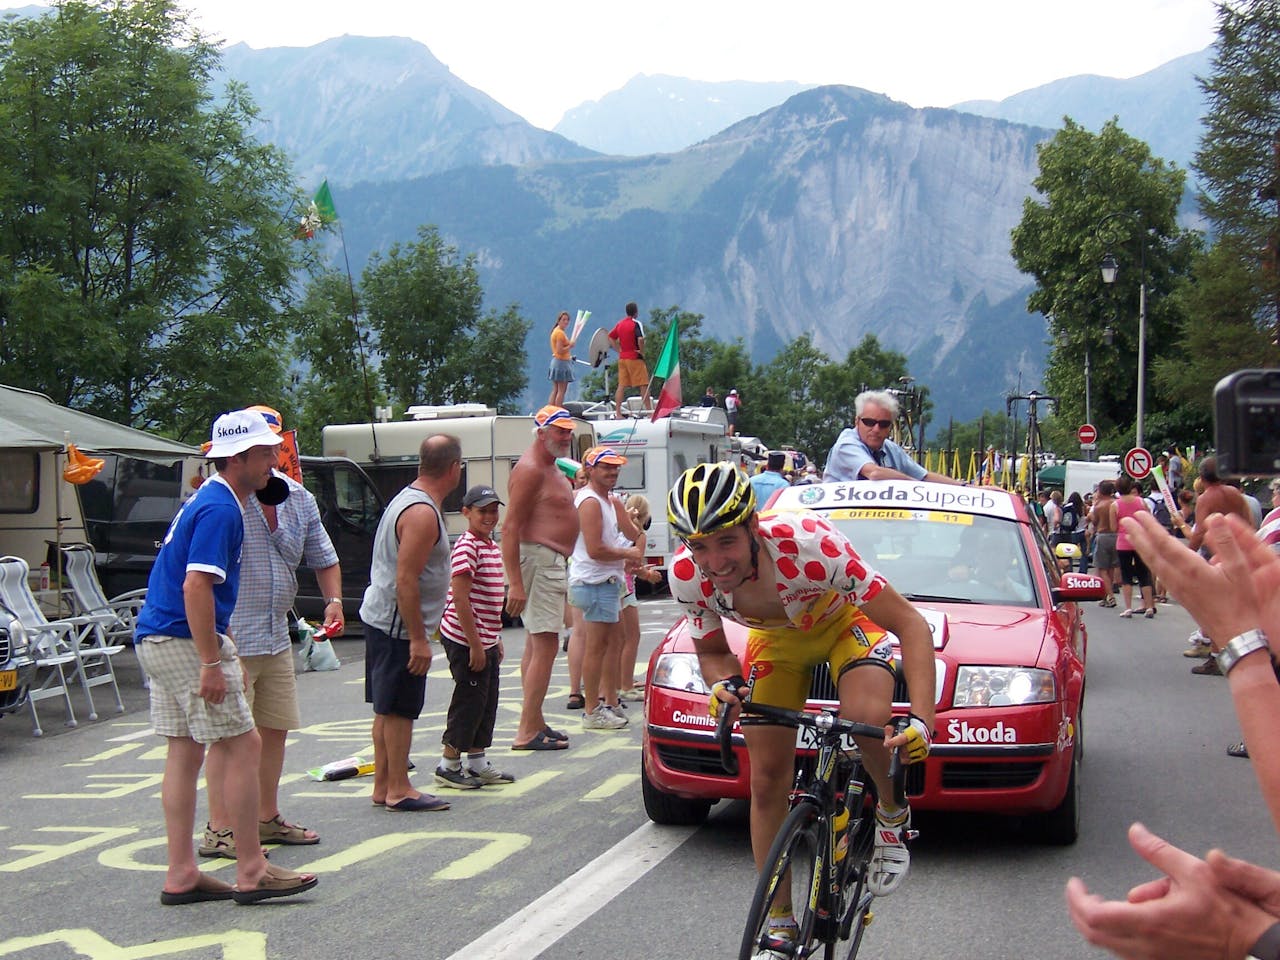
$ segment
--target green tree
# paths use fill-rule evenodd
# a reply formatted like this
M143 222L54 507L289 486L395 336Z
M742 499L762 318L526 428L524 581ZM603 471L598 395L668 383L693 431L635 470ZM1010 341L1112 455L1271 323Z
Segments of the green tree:
M1218 3L1218 38L1211 76L1202 82L1208 109L1204 119L1205 133L1193 164L1199 176L1201 210L1213 225L1217 238L1230 241L1230 249L1251 267L1249 290L1257 297L1264 322L1274 326L1280 318L1280 278L1277 274L1277 251L1280 240L1280 7L1270 0L1245 0L1239 3Z
M1196 263L1195 283L1186 293L1188 321L1183 327L1180 346L1186 362L1181 365L1167 364L1159 370L1159 377L1180 400L1207 412L1213 385L1220 376L1243 367L1276 366L1280 359L1275 343L1280 337L1280 6L1269 0L1218 4L1218 38L1211 77L1201 82L1207 105L1202 142L1194 162L1201 190L1199 206L1212 225L1214 251ZM1207 424L1207 415L1201 419L1202 436Z
M748 379L750 389L744 411L751 414L741 432L758 436L772 447L793 445L821 463L842 430L854 421L854 398L865 384L874 389L897 384L907 371L905 355L882 348L875 336L869 334L839 362L834 362L815 348L807 334L792 341L767 364Z
M209 92L218 63L217 47L199 35L173 0L65 1L48 15L0 22L0 208L0 379L46 392L54 399L125 423L154 427L186 439L202 436L215 412L280 394L284 384L282 309L301 255L280 218L292 192L287 164L281 152L253 141L247 133L256 111L243 87L231 84L218 104Z
M361 293L367 312L369 327L376 333L382 382L391 401L401 407L416 404L484 403L505 412L515 412L515 403L528 382L521 363L512 362L512 345L523 344L531 323L520 316L516 305L482 315L483 293L473 255L460 257L458 249L445 243L434 227L424 225L413 243L393 245L385 256L374 253L362 275Z
M373 416L372 405L385 405L385 396L378 387L378 369L371 367L370 330L352 315L357 307L348 277L339 271L329 271L316 278L308 287L305 297L294 309L293 326L299 331L295 340L295 354L306 373L298 378L292 402L299 415L295 423L299 430L300 450L307 454L319 454L321 445L321 429L328 424L368 422Z
M1091 353L1092 418L1104 434L1118 430L1130 433L1135 418L1139 296L1144 258L1147 293L1147 363L1176 352L1175 335L1179 324L1178 299L1171 295L1178 278L1186 275L1198 238L1177 226L1177 214L1185 177L1183 171L1152 156L1148 145L1126 134L1113 118L1095 135L1066 117L1063 129L1039 148L1039 173L1034 183L1039 196L1025 199L1022 219L1012 232L1012 253L1020 269L1035 278L1036 288L1028 299L1028 311L1046 314L1053 340L1045 377L1046 392L1061 398L1059 414L1075 425L1084 420L1084 354ZM1112 252L1121 267L1116 284L1104 285L1098 265L1106 252ZM1103 345L1103 313L1115 312L1113 345ZM1148 384L1147 409L1157 409L1161 401Z

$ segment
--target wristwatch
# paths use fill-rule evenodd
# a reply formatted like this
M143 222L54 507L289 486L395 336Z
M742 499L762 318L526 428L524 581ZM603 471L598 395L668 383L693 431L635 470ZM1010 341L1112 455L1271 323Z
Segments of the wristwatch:
M325 597L326 605L335 604L343 605L343 601L342 597L335 596L335 597Z
M1233 638L1225 644L1221 651L1216 653L1216 658L1219 669L1224 677L1244 657L1259 650L1268 649L1268 641L1262 630L1254 629L1245 632Z

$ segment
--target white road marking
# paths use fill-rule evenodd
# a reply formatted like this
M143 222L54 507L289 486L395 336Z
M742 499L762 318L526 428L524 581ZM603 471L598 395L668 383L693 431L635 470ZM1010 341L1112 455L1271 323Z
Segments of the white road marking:
M489 960L532 960L569 933L674 852L696 831L696 827L661 827L647 821L640 828L521 910L446 960L473 960L478 956Z

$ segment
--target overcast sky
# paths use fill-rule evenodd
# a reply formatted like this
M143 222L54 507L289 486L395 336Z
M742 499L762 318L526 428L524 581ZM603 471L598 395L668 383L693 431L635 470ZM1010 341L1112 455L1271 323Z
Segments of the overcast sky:
M946 106L969 99L998 99L1059 78L1088 73L1127 78L1209 45L1215 38L1214 2L1207 0L904 0L892 3L851 0L647 0L638 4L607 0L181 0L205 32L230 43L243 41L254 47L308 46L345 33L369 36L409 36L424 43L454 74L540 127L551 129L567 110L619 88L637 74L665 74L710 81L743 79L847 84L882 93L915 106Z

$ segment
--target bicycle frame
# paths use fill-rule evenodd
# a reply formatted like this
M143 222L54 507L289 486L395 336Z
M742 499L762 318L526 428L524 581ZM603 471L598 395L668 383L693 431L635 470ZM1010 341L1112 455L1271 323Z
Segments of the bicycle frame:
M742 945L743 955L765 944L760 932L783 877L791 874L791 860L796 849L812 854L812 873L804 904L794 903L800 927L794 955L803 958L816 952L815 941L826 946L826 956L834 956L835 943L852 938L850 957L857 953L863 929L870 920L869 907L873 896L864 889L865 874L873 849L874 810L866 810L866 797L876 795L859 753L851 757L846 750L847 736L883 739L884 727L840 719L832 710L813 713L784 709L745 700L742 713L804 730L801 737L816 750L813 773L798 772L790 796L790 810L767 858L774 867L759 878ZM738 761L732 750L730 710L722 710L717 727L723 766L736 775ZM905 801L905 770L896 751L889 761L893 790L899 804ZM847 839L848 847L843 858L836 857L842 837ZM850 821L838 829L837 818L847 809ZM843 898L853 877L851 900ZM899 717L894 723L900 730L908 720ZM812 835L811 851L802 838Z

